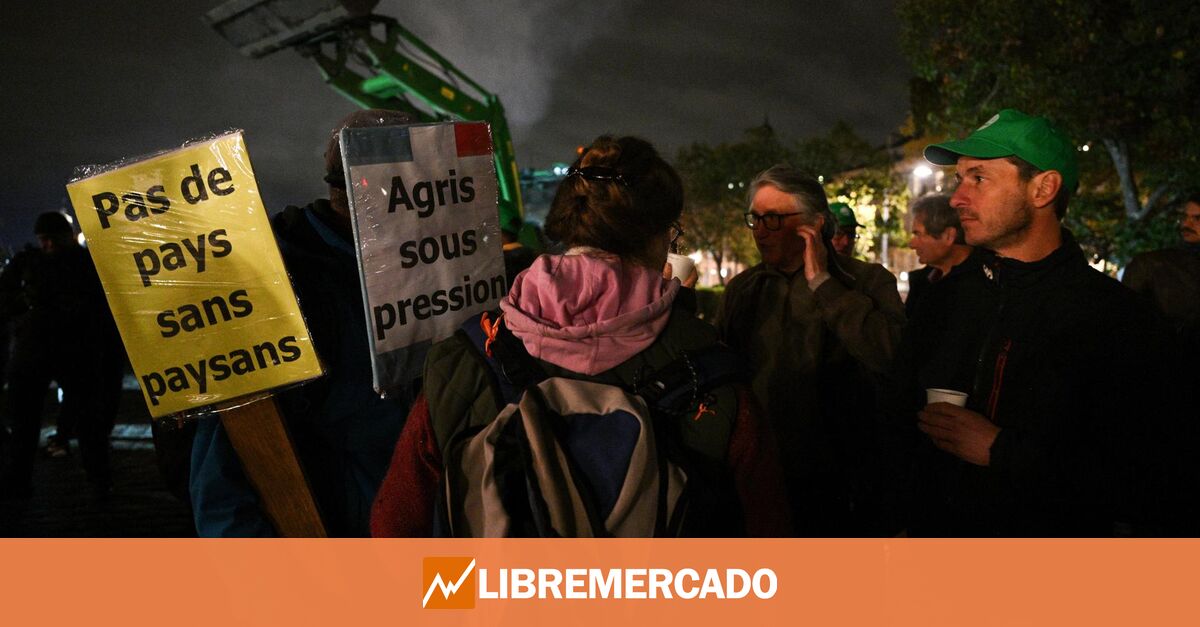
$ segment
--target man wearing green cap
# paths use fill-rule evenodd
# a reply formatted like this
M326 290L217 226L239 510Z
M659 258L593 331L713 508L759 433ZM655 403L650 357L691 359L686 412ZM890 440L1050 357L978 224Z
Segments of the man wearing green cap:
M932 145L926 148L925 155L930 162L939 165L954 165L959 186L952 199L952 205L958 210L968 244L990 249L1002 256L1025 261L1036 261L1058 248L1062 242L1059 221L1065 214L1070 197L1078 183L1078 165L1074 145L1044 118L1028 116L1016 110L1006 108L965 139Z
M1152 524L1153 510L1134 497L1150 495L1155 481L1146 462L1157 445L1153 422L1162 412L1155 376L1162 339L1148 309L1118 282L1090 268L1078 244L1060 223L1079 178L1074 144L1047 120L1009 109L1000 112L967 138L926 147L925 157L936 165L954 166L959 184L950 201L960 218L968 244L985 249L980 268L952 275L932 286L910 324L896 364L894 414L909 436L918 463L906 520L911 534L940 536L1103 536L1130 529L1129 523ZM965 406L926 402L926 390L934 387L967 393Z
M854 211L847 203L836 202L829 205L830 211L834 217L837 225L831 242L836 253L848 257L854 257L854 248L857 237L857 228L861 226L857 221Z

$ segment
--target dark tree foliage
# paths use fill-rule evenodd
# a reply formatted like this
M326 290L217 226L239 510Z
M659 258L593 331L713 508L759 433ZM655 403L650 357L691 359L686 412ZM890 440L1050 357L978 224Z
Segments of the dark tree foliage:
M685 183L685 209L682 223L687 232L685 244L692 249L709 251L721 268L729 260L751 265L758 262L758 256L749 229L745 228L742 215L747 210L746 187L757 174L774 164L792 161L795 152L781 144L772 127L765 123L761 126L747 130L740 141L715 145L696 143L680 150L675 164ZM723 285L727 277L720 277Z
M714 145L696 143L679 151L675 164L685 182L685 210L683 220L688 248L710 252L719 265L729 260L752 266L759 258L751 233L744 225L743 213L748 210L747 186L758 173L775 164L786 163L806 171L823 181L829 201L844 200L855 206L876 207L876 214L860 235L864 241L877 243L883 233L901 234L901 209L905 202L903 179L894 175L887 152L869 144L844 122L837 122L829 133L794 142L784 142L767 123L747 130L739 141Z
M1121 263L1131 251L1163 244L1160 237L1173 231L1161 225L1175 218L1172 203L1200 185L1200 32L1200 4L1192 0L1110 0L1091 2L1056 0L979 0L968 5L949 0L902 0L898 6L902 46L917 73L911 88L913 113L918 132L961 136L1002 108L1012 107L1051 118L1089 151L1081 153L1082 177L1078 201L1072 205L1074 227L1100 230L1082 235L1092 252Z

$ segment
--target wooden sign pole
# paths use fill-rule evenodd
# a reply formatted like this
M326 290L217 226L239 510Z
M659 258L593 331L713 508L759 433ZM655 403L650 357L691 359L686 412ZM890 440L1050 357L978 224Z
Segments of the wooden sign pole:
M239 406L227 406L220 409L222 423L266 514L280 535L286 537L326 537L326 532L275 399L270 397Z

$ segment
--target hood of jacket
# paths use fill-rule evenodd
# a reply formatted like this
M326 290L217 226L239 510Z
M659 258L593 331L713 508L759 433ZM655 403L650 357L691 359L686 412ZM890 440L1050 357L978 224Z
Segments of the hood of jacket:
M505 323L532 356L568 370L591 376L613 368L649 347L666 326L680 283L677 279L665 280L659 272L592 249L575 249L563 255L543 255L515 279L507 297L501 302Z

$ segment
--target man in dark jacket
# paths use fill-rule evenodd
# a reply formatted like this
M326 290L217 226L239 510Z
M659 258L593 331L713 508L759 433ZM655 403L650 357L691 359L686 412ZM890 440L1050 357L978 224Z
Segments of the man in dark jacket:
M1181 344L1181 349L1193 359L1200 350L1200 194L1195 194L1185 202L1179 222L1179 231L1182 241L1180 246L1141 254L1134 257L1124 272L1123 282L1136 292L1150 300L1165 318Z
M1172 335L1172 349L1166 358L1170 361L1169 372L1178 373L1179 383L1172 387L1177 396L1174 401L1183 411L1176 412L1178 423L1170 429L1174 452L1166 458L1179 466L1178 475L1190 480L1176 490L1177 494L1200 494L1200 423L1194 417L1200 404L1200 386L1184 384L1194 378L1195 364L1200 351L1200 194L1194 194L1185 201L1179 220L1180 246L1137 255L1124 271L1123 282L1154 306ZM1200 504L1194 500L1181 502L1173 498L1177 507L1174 517L1177 521L1191 521L1191 526L1170 525L1162 532L1174 535L1194 535L1200 532Z
M833 222L822 187L815 179L785 166L776 166L759 175L750 185L750 209L746 217L764 262L734 277L726 288L716 324L723 340L746 356L753 373L753 391L765 408L779 442L796 532L805 536L853 536L886 534L877 515L876 472L876 394L878 378L887 372L905 320L894 276L881 266L832 253Z
M9 497L28 497L32 491L32 478L47 388L53 379L64 394L62 413L73 411L82 460L89 482L97 495L106 495L111 488L109 438L119 404L124 352L90 253L77 242L73 228L62 213L50 212L39 215L34 228L40 247L21 252L0 276L0 306L13 321L11 355L8 365L8 415L13 424L7 468L0 469L0 493Z
M334 131L326 150L326 181L329 185L329 200L320 199L303 208L291 206L273 218L272 225L300 305L327 373L322 379L277 394L291 437L329 536L368 536L370 507L385 474L412 398L407 388L384 400L373 390L370 350L338 137L340 128L410 124L416 120L396 111L366 110L350 114ZM201 536L265 536L274 534L242 469L218 418L201 420L193 446L191 492L197 530Z
M1059 223L1079 178L1074 145L1046 120L1006 109L964 140L929 146L924 155L934 164L955 166L959 185L952 198L969 243L990 250L980 268L935 283L910 325L896 362L895 416L914 438L917 470L907 522L911 534L941 536L1103 536L1130 528L1117 523L1144 523L1158 505L1153 496L1161 475L1151 461L1161 448L1163 403L1159 355L1164 341L1148 309L1118 282L1090 268L1076 241ZM968 393L967 406L925 402L926 388L947 388Z
M976 261L966 263L974 249L965 244L965 237L955 209L950 206L950 197L945 195L927 195L916 200L909 206L913 224L910 246L917 254L918 260L926 266L909 273L909 290L905 303L907 317L911 318L924 293L935 283L955 272L961 272L978 265Z

